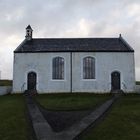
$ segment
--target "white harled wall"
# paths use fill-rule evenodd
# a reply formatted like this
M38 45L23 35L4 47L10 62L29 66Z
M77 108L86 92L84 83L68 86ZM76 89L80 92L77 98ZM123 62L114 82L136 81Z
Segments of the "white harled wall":
M135 89L135 77L134 54L132 53L106 53L100 52L102 53L73 53L73 92L109 92L111 89L111 73L115 71L116 71L120 72L121 76L121 89L122 89L127 92L133 92ZM82 59L86 56L92 56L95 58L96 74L96 78L92 80L86 80L82 78L82 64L83 66ZM79 64L81 65L77 65L77 63Z
M37 90L39 93L70 92L83 92L109 92L111 88L111 73L114 71L119 71L121 75L121 89L122 89L127 92L133 92L135 89L135 78L134 53L115 53L95 52L97 53L91 52L87 52L82 53L78 52L73 52L72 54L70 53L15 53L14 56L14 62L13 85L13 93L20 93L27 89L27 74L32 71L36 72L37 74ZM96 62L96 79L90 80L84 80L82 76L83 69L82 66L83 65L82 61L85 56L91 56L95 58ZM52 59L58 56L63 57L65 60L65 76L64 80L52 80ZM71 55L72 57L72 78L71 75ZM72 87L71 84L71 78L72 80Z

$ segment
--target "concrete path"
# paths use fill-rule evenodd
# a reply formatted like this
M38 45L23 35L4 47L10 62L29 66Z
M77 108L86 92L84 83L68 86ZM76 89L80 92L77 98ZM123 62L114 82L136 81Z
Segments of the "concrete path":
M34 100L33 100L31 96L27 95L25 98L30 117L31 117L33 128L35 132L37 139L38 140L71 140L73 139L82 132L89 126L95 122L110 108L113 103L119 96L115 96L108 100L95 110L90 114L82 119L82 120L77 123L73 125L68 129L64 131L57 133L53 131L51 127L46 120L40 111L37 105Z

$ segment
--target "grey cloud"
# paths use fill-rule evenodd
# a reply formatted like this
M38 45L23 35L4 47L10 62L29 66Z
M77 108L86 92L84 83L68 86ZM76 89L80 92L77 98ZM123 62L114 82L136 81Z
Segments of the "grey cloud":
M136 56L136 68L140 68L139 55L140 50L139 48L140 44L139 42L140 34L138 31L140 23L134 19L129 19L127 16L127 6L128 6L134 3L140 4L139 0L106 0L54 0L56 1L50 0L1 0L0 5L1 12L0 13L0 36L1 40L0 47L0 59L6 59L4 64L0 61L0 68L3 72L3 78L12 78L12 64L13 50L18 46L15 46L21 42L24 38L25 34L25 28L30 23L34 30L33 35L35 37L65 37L66 31L71 30L75 30L74 37L80 29L78 26L82 18L87 22L87 27L89 24L89 31L87 36L93 37L100 36L105 37L109 36L118 37L118 34L121 33L123 34L125 39L134 47ZM17 43L13 44L10 42L6 41L6 38L13 36L13 35L18 36ZM138 79L140 79L140 74L137 74ZM1 52L1 48L6 50ZM72 32L69 37L73 36ZM115 15L115 10L118 15ZM7 46L8 42L10 44Z

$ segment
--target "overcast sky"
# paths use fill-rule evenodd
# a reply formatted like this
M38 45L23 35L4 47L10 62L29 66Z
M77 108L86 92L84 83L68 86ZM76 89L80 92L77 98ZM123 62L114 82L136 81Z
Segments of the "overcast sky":
M140 81L140 0L0 0L0 64L1 78L6 79L12 79L13 67L13 52L16 47L24 40L25 36L25 29L28 24L30 24L34 30L33 37L69 37L119 37L120 32L123 38L134 48L135 52L136 79Z

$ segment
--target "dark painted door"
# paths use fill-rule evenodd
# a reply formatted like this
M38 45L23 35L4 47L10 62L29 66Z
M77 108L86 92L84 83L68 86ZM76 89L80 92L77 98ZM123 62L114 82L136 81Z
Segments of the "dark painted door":
M113 72L111 75L111 82L112 90L120 90L120 73L118 72Z
M36 90L36 77L37 77L35 72L31 72L29 73L28 74L28 87L27 85L28 90Z

